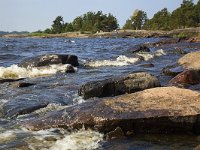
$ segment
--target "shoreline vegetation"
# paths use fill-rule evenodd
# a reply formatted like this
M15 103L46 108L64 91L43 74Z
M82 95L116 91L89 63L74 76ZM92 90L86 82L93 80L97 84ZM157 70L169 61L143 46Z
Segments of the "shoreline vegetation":
M34 38L139 38L162 37L172 37L176 38L185 39L193 37L200 37L200 27L196 27L196 28L174 29L176 30L167 31L151 30L117 30L109 32L92 33L88 32L84 33L78 32L72 32L56 34L38 33L20 34L11 34L1 35L0 37L3 38L29 38L27 37Z
M63 17L61 16L57 16L50 27L42 31L40 30L31 33L21 32L0 32L0 37L16 38L20 37L49 38L59 37L74 38L96 38L94 37L114 38L119 37L124 38L153 37L174 37L182 39L192 37L200 37L200 0L196 4L191 0L183 0L181 6L171 12L169 12L167 8L164 8L154 14L154 15L150 20L147 16L147 13L142 10L136 9L132 14L126 21L122 28L120 28L118 22L117 18L110 13L105 14L101 11L93 12L88 12L80 16L78 16L71 22L64 22ZM18 34L11 34L16 33Z

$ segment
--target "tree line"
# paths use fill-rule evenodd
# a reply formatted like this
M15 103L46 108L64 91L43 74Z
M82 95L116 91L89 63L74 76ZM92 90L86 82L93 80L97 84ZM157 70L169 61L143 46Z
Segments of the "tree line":
M85 14L81 16L76 17L71 23L64 23L63 18L62 16L58 16L53 22L52 26L44 31L46 33L57 34L61 33L78 31L83 32L90 32L94 33L102 31L105 32L109 32L114 30L118 28L119 27L117 19L111 14L104 14L100 11L96 12L98 13L92 12L88 12Z
M181 28L192 27L196 27L200 26L200 0L198 1L196 5L193 2L193 0L183 0L182 4L176 9L171 13L166 9L168 8L164 8L156 13L154 15L152 19L148 19L147 14L147 13L142 10L135 10L134 12L126 22L123 27L123 29L142 30L140 29L151 30L169 30ZM83 33L86 32L94 33L102 31L105 32L109 32L114 30L119 29L119 27L117 19L111 14L103 14L101 10L97 12L88 12L84 14L81 16L76 17L73 21L69 23L65 23L62 16L58 16L53 22L51 28L47 28L46 30L39 32L42 32L50 34L56 34L70 32L78 31Z
M193 2L193 0L183 0L181 6L176 9L171 13L166 9L168 8L164 8L156 13L154 15L152 19L148 19L147 17L147 13L141 10L135 10L132 16L128 19L123 27L123 29L131 29L135 30L139 29L152 30L168 30L184 28L191 27L199 27L200 25L200 0L198 1L196 5Z

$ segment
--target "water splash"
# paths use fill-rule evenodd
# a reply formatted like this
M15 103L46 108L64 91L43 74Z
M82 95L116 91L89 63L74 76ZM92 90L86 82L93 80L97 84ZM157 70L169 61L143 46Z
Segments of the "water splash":
M6 79L10 79L27 78L27 77L29 78L42 76L46 76L50 75L55 74L58 72L60 72L64 73L67 69L69 66L69 64L62 65L60 64L56 65L52 65L44 67L39 67L27 68L19 67L19 66L14 64L9 67L0 67L0 78ZM77 68L74 69L77 70Z
M118 56L115 60L105 60L91 61L87 63L86 62L86 66L95 67L112 66L125 66L129 65L134 64L141 60L140 58L136 57L129 57L122 55ZM166 54L163 49L159 49L161 50L158 50L153 53L145 52L135 54L138 56L140 56L145 60L143 61L147 61L154 58L154 57L158 57L163 55L167 55Z
M99 142L103 141L103 134L101 134L98 132L97 132L90 130L80 130L80 131L73 133L69 135L66 135L63 139L56 141L56 143L49 149L52 150L65 150L69 149L74 150L78 150L82 149L89 150L96 149L100 146Z
M117 60L107 60L93 61L86 63L86 66L95 67L110 66L126 66L132 64L133 64L139 61L139 58L130 58L126 56L122 55L120 55L120 56L115 59Z

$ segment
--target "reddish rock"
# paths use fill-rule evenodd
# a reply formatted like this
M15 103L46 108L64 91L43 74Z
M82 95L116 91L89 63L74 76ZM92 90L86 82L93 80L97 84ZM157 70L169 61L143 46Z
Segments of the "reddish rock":
M192 85L199 84L200 82L200 70L187 70L179 74L169 81L169 84L172 85L184 85L182 86L187 85Z
M200 133L200 93L191 90L178 88L174 87L160 87L158 88L154 88L131 94L127 94L120 96L111 98L101 99L97 99L92 101L88 101L81 104L65 108L65 109L58 111L51 112L44 116L40 118L34 118L27 121L23 123L23 126L31 130L39 130L51 128L60 128L58 127L69 129L80 129L83 125L87 128L95 129L99 131L104 133L108 133L114 130L118 127L120 127L124 133L128 133L134 131L134 133L184 133L189 132L196 133Z

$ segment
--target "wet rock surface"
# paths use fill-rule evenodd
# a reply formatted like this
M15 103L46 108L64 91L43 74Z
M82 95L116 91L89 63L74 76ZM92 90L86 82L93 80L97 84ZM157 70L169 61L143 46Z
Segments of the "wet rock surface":
M114 96L123 94L127 93L131 93L139 91L146 89L160 86L160 83L158 79L154 76L150 74L143 72L139 72L137 73L133 73L128 75L124 77L116 78L112 79L108 79L99 81L95 81L89 82L81 86L81 87L79 90L79 94L81 97L82 95L84 99L88 99L94 97L103 97Z
M0 83L10 82L21 81L19 80L24 80L25 78L12 79L6 79L0 78Z
M19 115L27 114L32 112L38 109L46 107L48 104L48 102L34 100L20 99L16 99L18 100L10 101L8 102L3 105L3 113L4 117L9 118L14 118L18 116Z
M165 68L164 67L162 71L165 75L170 76L174 76L178 75L178 74L183 72L184 71L183 67L177 64L173 64L175 65L167 66Z
M61 110L50 113L40 118L29 120L23 123L23 126L31 130L38 130L50 128L55 128L60 127L70 129L77 129L82 128L83 124L87 128L92 128L104 133L107 133L114 130L119 126L125 134L129 131L134 131L134 133L186 133L190 132L195 133L200 133L200 121L199 117L200 113L200 93L191 90L178 88L174 87L158 87L131 94L127 94L120 96L111 98L101 99L97 99L93 101L90 101Z
M28 58L22 61L19 65L21 67L26 67L24 68L31 67L39 67L46 66L54 64L70 64L75 67L79 65L78 62L78 57L74 55L69 55L53 54L46 54L44 55L38 56L30 58Z
M131 53L145 52L150 52L150 48L149 48L144 44L140 44L142 45L137 45L129 49L129 51L133 52Z
M17 84L19 85L17 86L22 88L23 87L27 87L35 85L34 83L24 82L20 82Z

